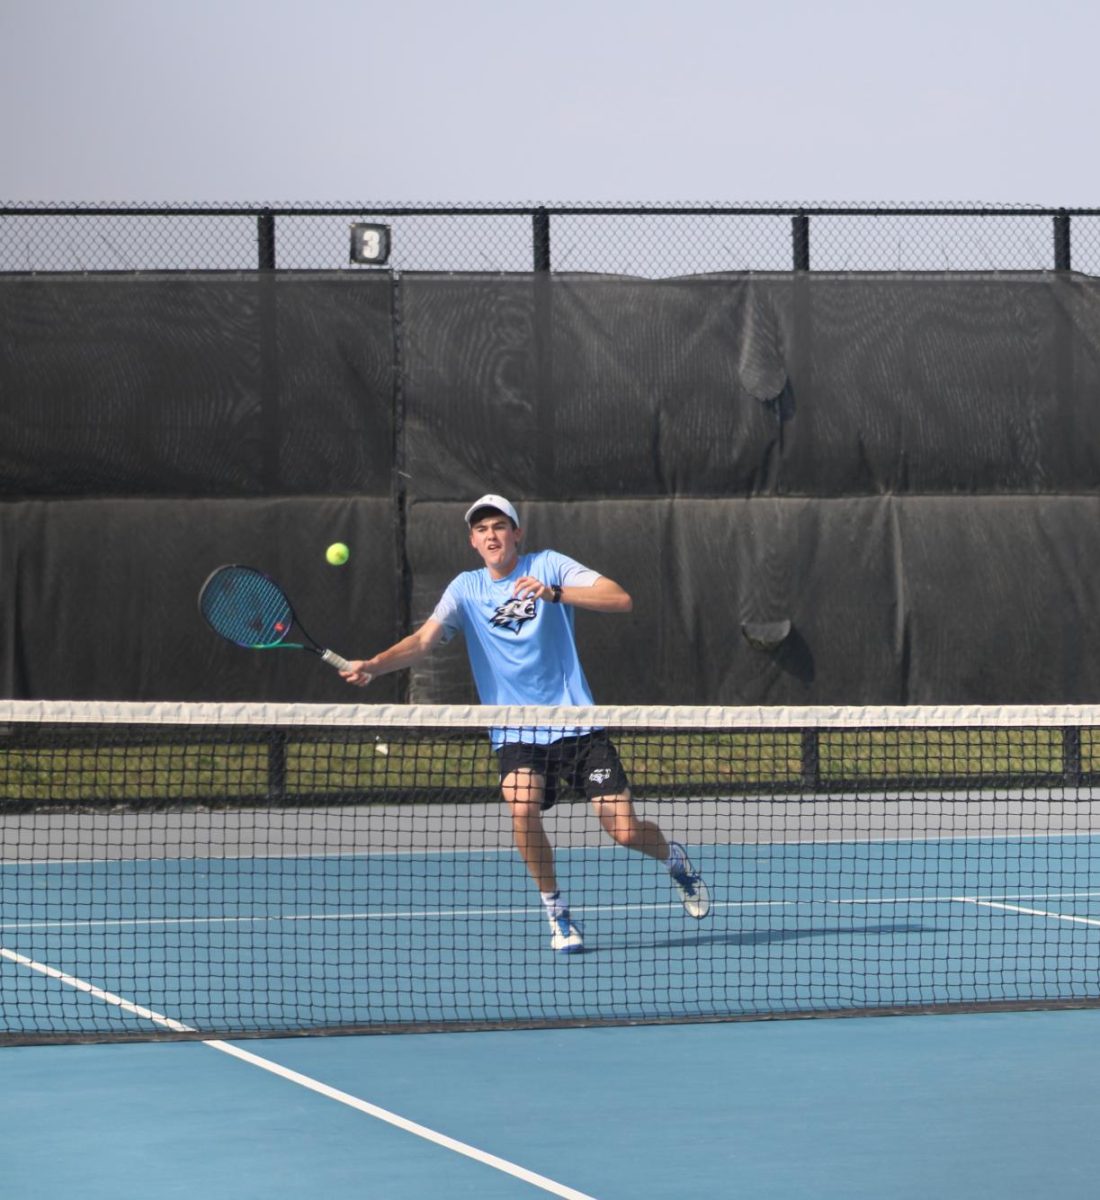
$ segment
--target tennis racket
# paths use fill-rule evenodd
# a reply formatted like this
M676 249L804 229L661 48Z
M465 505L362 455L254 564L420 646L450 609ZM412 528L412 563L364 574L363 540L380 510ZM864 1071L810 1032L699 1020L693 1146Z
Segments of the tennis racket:
M227 640L241 647L253 649L294 649L310 651L339 671L350 668L347 660L316 642L301 625L287 596L274 580L254 568L232 564L219 567L206 579L199 593L199 607L201 614L214 631ZM287 641L295 627L302 641Z

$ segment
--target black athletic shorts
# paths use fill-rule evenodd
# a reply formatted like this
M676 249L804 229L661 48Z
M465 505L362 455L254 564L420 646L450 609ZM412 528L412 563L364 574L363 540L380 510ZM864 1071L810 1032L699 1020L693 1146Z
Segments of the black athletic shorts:
M518 768L527 768L545 779L545 790L541 808L547 810L556 802L559 781L563 781L589 799L626 792L629 783L616 750L605 730L595 730L587 734L562 738L549 743L534 743L518 742L506 743L498 749L501 781Z

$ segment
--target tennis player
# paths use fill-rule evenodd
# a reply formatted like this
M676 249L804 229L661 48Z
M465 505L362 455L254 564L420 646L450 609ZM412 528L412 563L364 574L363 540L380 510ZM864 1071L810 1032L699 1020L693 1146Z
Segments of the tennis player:
M488 705L585 706L594 703L575 645L573 608L614 614L631 611L632 598L615 582L552 550L524 553L516 508L501 495L488 494L475 501L465 513L470 543L485 565L457 576L446 589L430 618L414 633L368 660L353 660L341 674L349 682L363 687L374 677L413 666L436 647L462 632L481 702ZM557 885L552 847L543 825L542 812L554 804L560 780L587 795L604 830L620 845L663 862L688 914L699 920L709 913L709 892L679 843L667 841L657 824L637 818L628 781L614 746L603 729L571 728L492 729L491 738L499 758L502 794L510 806L515 844L543 900L549 922L553 950L567 954L583 951L583 938Z

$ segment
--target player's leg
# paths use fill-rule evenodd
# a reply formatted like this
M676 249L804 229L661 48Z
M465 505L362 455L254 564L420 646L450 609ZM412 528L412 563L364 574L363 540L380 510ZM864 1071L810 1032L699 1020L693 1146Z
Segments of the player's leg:
M516 766L503 775L501 782L502 794L511 811L514 842L531 878L539 890L550 927L552 949L560 953L576 953L583 950L583 936L572 920L567 903L561 895L556 880L553 849L543 824L542 813L546 795L546 778L531 766ZM502 755L502 771L510 761L516 761L516 755Z
M705 918L710 908L709 894L704 882L689 860L682 845L667 840L658 825L651 821L640 819L635 810L626 774L613 744L605 735L598 733L588 739L579 757L574 779L587 793L603 829L620 845L662 861L668 870L688 914L697 919Z
M617 794L591 797L593 809L604 831L619 845L665 862L669 855L669 844L658 825L653 822L639 819L634 807L630 791L629 789Z
M710 906L709 893L705 883L692 865L682 845L674 841L668 841L659 827L653 822L641 819L637 816L630 793L626 792L614 795L592 797L591 802L603 829L620 845L628 849L643 853L664 863L677 889L686 912L694 918L701 919L708 914Z
M529 767L520 767L512 771L501 780L502 795L510 808L515 845L532 879L542 894L557 891L553 849L544 828L542 818L542 804L545 793L545 778Z
M570 782L588 797L603 829L619 845L664 861L669 857L669 846L660 828L653 822L639 819L634 807L627 775L614 745L604 731L597 730L572 740L573 746L566 773Z

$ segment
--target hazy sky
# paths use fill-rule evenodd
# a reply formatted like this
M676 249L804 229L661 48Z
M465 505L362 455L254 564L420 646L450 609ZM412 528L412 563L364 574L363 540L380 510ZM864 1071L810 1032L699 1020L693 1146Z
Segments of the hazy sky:
M1095 0L866 0L587 0L393 0L0 0L0 201L488 201L976 201L1100 207L1100 157L1097 153L1099 6Z

